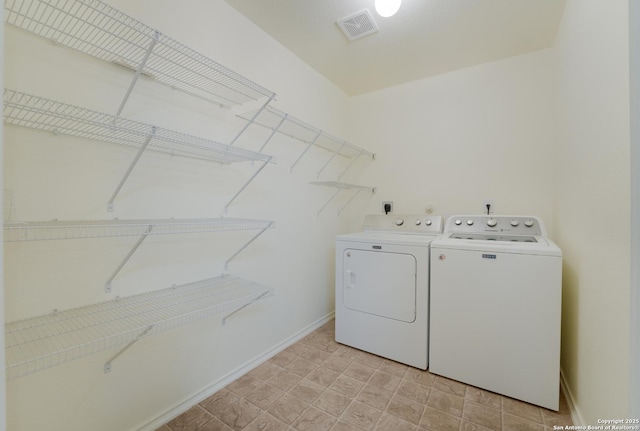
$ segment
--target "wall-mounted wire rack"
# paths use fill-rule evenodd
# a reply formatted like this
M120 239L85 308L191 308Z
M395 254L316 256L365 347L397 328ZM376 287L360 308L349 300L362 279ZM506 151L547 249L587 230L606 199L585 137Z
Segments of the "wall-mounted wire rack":
M337 189L330 198L322 207L318 212L318 216L339 193L344 190L355 190L355 192L343 206L337 211L339 216L343 210L363 191L367 191L375 194L375 187L365 186L333 181L322 181L320 182L311 182L310 184L325 186L335 188Z
M3 114L6 124L17 125L50 132L56 134L63 134L135 147L138 151L107 204L107 210L112 211L115 198L127 180L145 150L150 150L225 164L248 161L256 161L262 163L256 172L242 187L232 200L225 205L225 210L268 163L275 159L268 155L227 145L214 141L138 122L24 93L5 89Z
M105 372L110 371L112 361L141 338L184 325L218 314L228 313L223 319L258 300L273 295L273 289L229 275L218 277L113 300L5 324L7 379L13 379L52 367L108 349L123 346L105 365Z
M49 39L59 44L111 63L133 70L136 74L116 114L120 114L138 78L142 74L161 83L225 107L230 107L265 98L269 101L275 97L274 93L173 39L99 0L5 0L5 19L7 23Z
M324 149L333 154L317 173L318 177L329 164L339 155L352 160L337 178L339 180L361 156L375 158L375 154L347 142L271 106L237 115L251 124L256 124L269 129L272 131L259 150L261 152L276 133L282 134L291 138L301 141L307 145L303 151L289 169L292 171L298 163L312 146Z
M111 283L147 237L151 235L182 234L246 230L258 230L257 234L250 239L231 256L225 261L225 271L231 260L268 229L275 227L275 222L267 220L241 219L234 218L218 218L214 219L148 219L126 220L74 221L13 222L4 224L4 242L55 240L133 236L139 237L128 254L123 259L106 282L105 287L106 292L111 292Z

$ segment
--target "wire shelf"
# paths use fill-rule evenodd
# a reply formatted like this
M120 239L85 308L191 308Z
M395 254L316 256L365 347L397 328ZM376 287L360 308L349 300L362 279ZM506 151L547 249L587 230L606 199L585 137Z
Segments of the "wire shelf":
M325 132L309 124L271 106L266 106L253 121L256 124L272 130L284 135L318 147L348 158L358 157L363 155L374 158L374 154L350 143ZM250 121L258 111L255 110L250 112L237 115L242 119Z
M318 182L310 182L310 184L318 185L336 188L341 189L350 189L367 190L371 192L375 192L375 187L372 187L360 185L356 185L347 183L332 181L322 181Z
M248 161L273 161L271 156L227 145L213 141L150 125L141 123L32 95L8 89L4 89L4 113L5 123L51 132L57 134L63 134L140 148L148 141L148 149L166 153L221 163L228 163Z
M111 63L131 69L164 84L226 107L238 105L265 97L274 98L274 93L127 15L98 0L5 0L5 19L8 23L73 49Z
M4 242L75 239L111 237L175 234L245 230L263 230L275 227L274 221L231 218L214 218L212 219L149 219L127 220L71 221L13 222L4 224Z
M140 338L191 323L221 313L232 313L260 299L273 295L273 289L230 275L208 279L138 295L118 299L9 323L5 324L7 379L13 379L52 367L108 349L134 342Z

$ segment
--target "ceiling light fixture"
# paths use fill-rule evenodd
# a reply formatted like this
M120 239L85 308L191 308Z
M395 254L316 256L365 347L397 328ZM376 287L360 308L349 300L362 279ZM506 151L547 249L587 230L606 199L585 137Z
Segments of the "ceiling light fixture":
M401 0L375 0L374 4L376 12L382 17L390 17L394 15L399 9L401 5Z

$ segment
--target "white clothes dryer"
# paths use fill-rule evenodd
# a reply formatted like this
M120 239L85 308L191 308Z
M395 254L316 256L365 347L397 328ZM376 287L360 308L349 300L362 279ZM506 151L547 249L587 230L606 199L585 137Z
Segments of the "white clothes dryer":
M429 274L429 244L442 233L442 218L438 216L411 216L367 215L365 219L363 232L337 236L336 241L336 278L335 313L336 341L389 359L425 370L428 366Z
M541 220L535 217L507 216L452 216L447 221L444 234L431 245L430 372L557 411L559 404L561 287L562 256L560 248L546 237L546 230Z

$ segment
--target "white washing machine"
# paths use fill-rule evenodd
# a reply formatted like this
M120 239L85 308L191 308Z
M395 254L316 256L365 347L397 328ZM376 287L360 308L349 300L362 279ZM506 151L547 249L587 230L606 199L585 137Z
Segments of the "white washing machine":
M431 243L430 372L557 411L559 401L561 286L562 257L560 248L546 237L546 230L541 220L535 217L507 216L456 216L448 218L443 236Z
M335 317L336 341L389 359L425 370L428 365L429 277L429 244L442 233L442 218L438 216L407 215L403 216L379 215L367 215L365 219L363 232L337 236L336 241L336 274Z

